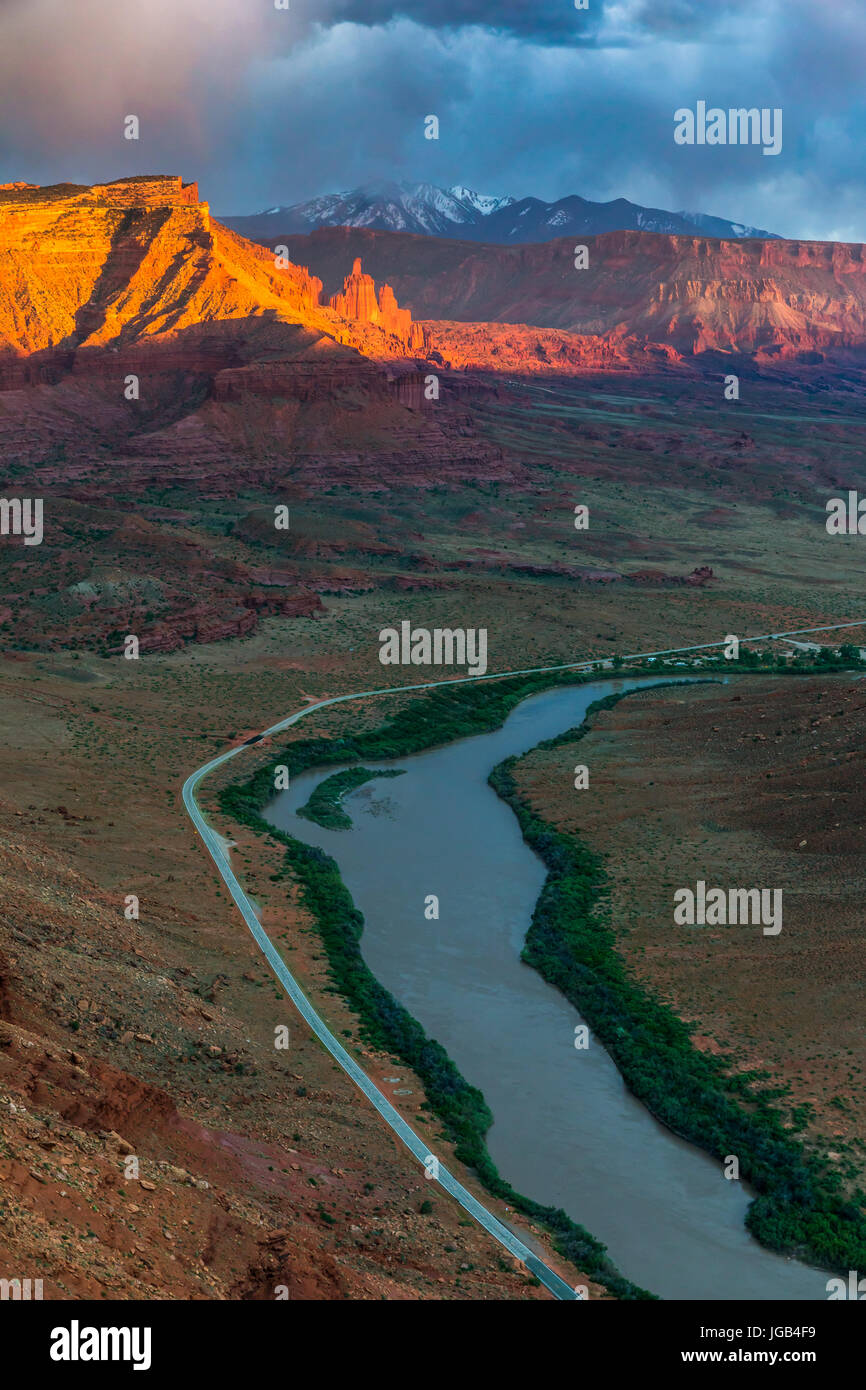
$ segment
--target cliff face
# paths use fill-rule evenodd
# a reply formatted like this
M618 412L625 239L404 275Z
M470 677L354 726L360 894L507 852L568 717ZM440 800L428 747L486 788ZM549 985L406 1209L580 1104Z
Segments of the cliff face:
M498 372L524 376L566 376L599 371L640 371L657 372L663 368L684 363L684 355L668 344L655 344L624 333L605 335L575 334L563 330L494 322L466 323L443 320L428 323L441 363L450 370L473 372Z
M328 332L328 317L319 307L320 282L297 265L278 271L273 256L211 223L208 205L197 201L195 184L183 188L178 180L135 180L83 189L7 190L0 195L0 352L17 356L98 346L117 346L161 334L238 320L273 319Z
M790 358L809 352L859 352L866 348L866 252L861 244L790 241L735 241L623 231L581 239L588 249L588 268L575 269L575 239L515 247L473 244L356 228L335 228L292 239L295 252L329 287L352 256L361 256L375 278L386 276L415 319L463 324L524 325L608 340L612 344L656 345L686 356L714 350Z
M359 473L373 454L379 480L498 471L499 450L477 439L451 401L431 408L423 395L421 367L412 354L426 348L426 335L385 285L379 295L359 267L348 277L345 303L335 308L321 302L321 280L219 225L197 198L197 185L155 176L87 187L11 185L0 191L0 458L20 466L40 462L57 484L76 477L93 497L107 460L123 460L125 480L134 491L155 480L188 480L211 495L234 494L239 476L270 486L294 466L319 481Z
M425 350L427 336L398 305L387 285L377 301L373 282L359 271L348 278L345 305L321 305L321 281L299 265L277 260L273 251L254 245L211 220L208 204L199 201L196 183L183 185L180 178L152 177L82 188L64 185L44 189L15 184L0 189L0 369L8 375L14 362L36 354L59 355L81 349L115 347L183 333L187 351L206 341L244 358L294 347L291 327L311 334L373 359L392 359Z
M407 353L424 353L429 346L429 336L421 326L414 323L409 310L399 308L395 294L390 284L383 284L377 301L374 278L363 272L361 258L355 258L350 276L345 277L343 291L329 298L330 307L343 318L377 325L390 337L402 344Z

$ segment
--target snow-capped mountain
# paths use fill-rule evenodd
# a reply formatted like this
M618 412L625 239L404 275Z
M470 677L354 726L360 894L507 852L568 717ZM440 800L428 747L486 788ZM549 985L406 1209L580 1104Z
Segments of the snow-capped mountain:
M484 195L459 185L445 189L426 183L383 183L363 186L355 190L319 197L305 203L273 208L252 217L235 217L222 219L230 226L248 236L259 238L273 227L288 234L311 231L318 227L344 225L440 236L459 235L485 218L509 205L514 199Z
M485 217L511 204L516 200L510 196L499 197L479 194L461 185L455 185L448 192L454 199L459 201L461 205L472 208Z
M323 226L351 226L502 244L542 242L569 235L588 235L624 229L736 239L776 237L773 233L705 214L646 208L623 199L597 203L572 194L551 204L537 199L484 195L459 184L445 189L429 183L391 183L370 184L351 191L323 196L300 204L274 207L255 215L222 218L228 226L254 240L268 243L277 237L309 232Z
M681 211L677 215L692 223L707 235L713 237L722 237L779 239L776 235L753 227L735 222L731 223L713 216L697 212ZM724 231L716 230L720 227L724 227Z

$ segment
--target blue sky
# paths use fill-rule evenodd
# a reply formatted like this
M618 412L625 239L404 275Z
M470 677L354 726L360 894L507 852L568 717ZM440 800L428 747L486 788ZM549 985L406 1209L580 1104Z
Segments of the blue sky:
M466 184L483 192L554 198L570 193L601 199L620 196L669 209L699 210L766 227L788 236L866 240L863 67L866 59L866 4L861 0L605 0L591 0L585 12L566 0L292 0L288 12L263 0L0 0L0 180L91 182L134 172L174 172L197 179L216 213L246 213L383 178ZM673 112L700 100L718 106L782 108L783 152L770 158L754 147L676 146ZM123 116L140 116L141 140L123 140ZM423 139L423 118L439 116L440 140Z

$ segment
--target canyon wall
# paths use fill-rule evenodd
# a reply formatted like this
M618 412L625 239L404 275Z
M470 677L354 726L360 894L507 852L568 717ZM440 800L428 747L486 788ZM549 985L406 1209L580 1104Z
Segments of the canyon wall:
M724 241L703 237L619 231L582 239L589 265L576 269L574 238L510 248L356 228L327 228L292 240L295 252L330 291L349 259L359 256L377 280L386 278L416 320L479 325L487 323L550 329L569 334L665 346L684 356L719 351L791 358L810 353L859 352L866 348L866 253L860 243L771 240Z
M377 298L371 277L358 274L358 291L342 311L320 304L322 282L304 268L242 238L212 220L207 202L199 202L197 184L183 184L180 178L147 177L88 187L8 185L0 189L0 359L8 374L15 359L68 351L89 347L123 346L146 338L185 332L186 342L217 341L244 358L260 349L272 354L285 344L281 326L303 327L312 337L324 336L366 356L387 359L425 351L426 333L399 307L388 285Z

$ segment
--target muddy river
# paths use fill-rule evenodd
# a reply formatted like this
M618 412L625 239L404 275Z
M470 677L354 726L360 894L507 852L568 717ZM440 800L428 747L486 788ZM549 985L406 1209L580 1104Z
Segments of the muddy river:
M623 1274L662 1297L676 1299L826 1299L826 1274L769 1253L753 1240L742 1224L750 1196L740 1184L724 1179L722 1165L665 1130L629 1092L606 1052L593 1037L587 1051L574 1048L578 1012L519 957L545 873L543 864L524 843L513 814L486 783L496 763L580 723L592 700L653 681L602 680L531 696L515 709L501 729L408 758L368 766L406 768L405 776L369 783L343 798L354 828L332 832L296 815L315 787L338 767L300 776L264 813L273 824L332 855L366 923L361 948L371 971L447 1050L467 1080L481 1089L495 1118L487 1140L499 1172L517 1189L543 1203L562 1207L601 1241ZM425 899L439 896L439 920L426 920ZM563 761L562 776L572 779L572 769Z

